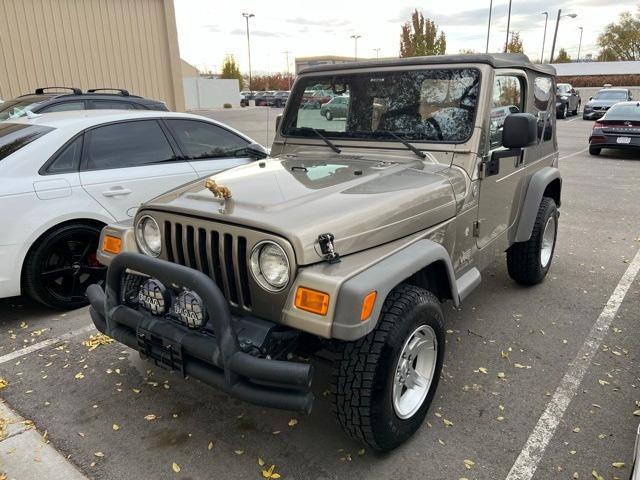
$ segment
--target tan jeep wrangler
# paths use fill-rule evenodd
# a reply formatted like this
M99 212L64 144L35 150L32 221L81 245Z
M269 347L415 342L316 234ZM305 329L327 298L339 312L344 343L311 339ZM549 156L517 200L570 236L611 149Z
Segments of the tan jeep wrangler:
M245 401L265 406L310 413L313 366L299 359L323 349L335 358L332 394L339 422L348 434L379 450L392 449L410 437L422 424L440 378L445 346L445 323L440 304L448 300L457 305L481 282L481 271L497 258L506 258L509 274L519 284L532 285L543 281L552 261L557 232L561 187L556 138L554 69L530 63L524 54L435 56L312 67L300 73L289 98L269 156L173 190L140 206L132 225L109 225L102 231L100 261L109 266L105 288L95 284L88 290L93 321L100 331L133 348L158 365L198 379ZM330 92L334 99L320 106L305 100L304 91L312 89Z

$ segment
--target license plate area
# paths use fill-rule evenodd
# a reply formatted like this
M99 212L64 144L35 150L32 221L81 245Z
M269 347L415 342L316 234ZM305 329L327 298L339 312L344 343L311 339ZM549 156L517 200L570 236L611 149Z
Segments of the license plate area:
M628 144L631 142L631 138L629 137L618 137L617 139L617 143L622 144Z
M183 360L182 347L179 343L157 335L143 328L137 328L137 334L138 350L141 358L147 360L153 361L156 366L168 370L181 372L184 377L184 365Z

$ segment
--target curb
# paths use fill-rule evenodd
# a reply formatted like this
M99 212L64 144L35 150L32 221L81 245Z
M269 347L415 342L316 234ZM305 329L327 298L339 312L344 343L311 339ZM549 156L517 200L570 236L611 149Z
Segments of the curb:
M85 476L70 462L44 439L34 427L32 422L23 418L6 405L4 401L0 398L0 479L4 473L7 480L39 480L43 479L52 480L88 480Z

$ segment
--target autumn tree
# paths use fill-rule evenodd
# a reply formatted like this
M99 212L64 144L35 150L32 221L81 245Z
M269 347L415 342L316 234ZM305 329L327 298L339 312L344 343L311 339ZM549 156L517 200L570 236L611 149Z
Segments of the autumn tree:
M223 62L222 71L220 77L222 79L237 79L239 82L239 87L242 91L243 85L243 77L241 73L238 65L232 55L226 55Z
M557 55L553 61L555 63L569 63L571 62L571 58L569 56L567 52L564 48L560 48L560 49Z
M510 40L507 45L507 52L512 53L522 53L524 52L523 48L523 44L522 40L520 36L520 32L512 32Z
M628 12L623 12L620 16L618 22L608 24L598 38L597 43L601 50L599 59L613 61L611 60L630 61L640 60L640 7L635 16Z
M293 83L293 75L286 76L288 75L285 73L276 73L268 75L254 75L252 79L252 87L254 91L275 90L288 90Z
M438 35L438 28L434 21L424 18L423 14L416 9L411 16L411 20L406 22L401 28L400 51L400 57L410 57L432 55L441 55L445 54L446 48L446 37L442 30Z

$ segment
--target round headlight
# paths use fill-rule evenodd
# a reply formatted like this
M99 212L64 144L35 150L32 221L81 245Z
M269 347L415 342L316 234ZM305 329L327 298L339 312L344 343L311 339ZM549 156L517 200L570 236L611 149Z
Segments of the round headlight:
M137 223L136 230L136 236L139 246L145 254L156 257L161 253L161 234L160 229L155 219L148 215L140 218Z
M251 255L251 270L254 277L259 284L268 291L279 291L285 288L289 281L289 260L284 250L276 243L269 241L259 243L254 248Z

